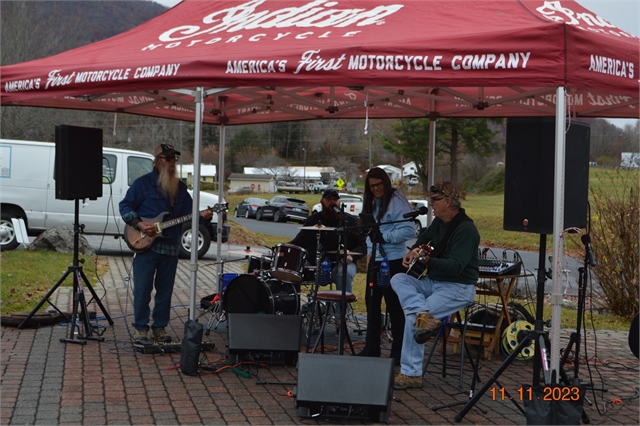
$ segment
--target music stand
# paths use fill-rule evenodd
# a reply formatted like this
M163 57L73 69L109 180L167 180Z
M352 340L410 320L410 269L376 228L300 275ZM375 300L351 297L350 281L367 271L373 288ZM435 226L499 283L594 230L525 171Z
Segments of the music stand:
M79 199L75 199L74 226L74 246L73 263L63 275L29 314L17 328L22 329L41 307L47 302L57 311L66 317L70 322L71 326L68 338L61 338L60 341L64 343L69 343L86 344L86 340L104 341L103 337L92 336L93 332L93 328L91 325L86 301L84 295L84 286L88 289L110 325L114 325L113 321L95 292L86 276L80 263L84 263L84 259L79 260L79 234L84 229L84 225L79 225ZM73 291L74 295L72 315L70 319L53 304L49 299L54 292L65 280L70 274L73 274ZM80 320L83 322L85 334L83 335L78 334L76 339L75 328L78 327L78 332L81 327L77 324Z

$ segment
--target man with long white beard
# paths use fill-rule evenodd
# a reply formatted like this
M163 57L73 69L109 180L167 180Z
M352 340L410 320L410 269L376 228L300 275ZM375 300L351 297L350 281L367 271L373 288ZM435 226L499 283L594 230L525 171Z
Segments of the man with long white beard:
M178 261L181 226L173 226L163 230L163 236L155 239L149 249L135 255L133 263L134 289L134 326L133 340L137 342L149 342L148 331L152 331L151 338L159 342L171 342L171 337L165 332L170 318L171 301ZM192 199L187 190L187 186L177 178L176 161L180 154L172 145L160 144L155 149L154 170L136 179L119 205L120 213L125 223L151 237L155 236L154 222L164 222L192 213ZM149 328L151 292L155 288L153 315L153 322ZM206 210L201 213L201 221L210 221L213 214L211 210ZM158 218L163 213L167 214Z

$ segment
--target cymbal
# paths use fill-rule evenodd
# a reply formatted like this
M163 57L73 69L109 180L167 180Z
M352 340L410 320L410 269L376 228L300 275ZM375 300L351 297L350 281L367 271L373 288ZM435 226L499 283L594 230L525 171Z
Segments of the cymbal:
M331 254L340 254L340 255L344 254L344 250L340 250L339 252L335 250L333 251L326 251L326 253ZM361 255L364 253L358 252L356 252L347 250L346 253L348 255Z
M244 256L255 256L257 257L266 256L265 253L264 253L249 249L244 249L246 250L231 250L227 253L232 254Z
M321 224L317 224L317 225L304 226L299 228L299 229L303 230L322 231L334 231L338 229L334 227L328 227Z

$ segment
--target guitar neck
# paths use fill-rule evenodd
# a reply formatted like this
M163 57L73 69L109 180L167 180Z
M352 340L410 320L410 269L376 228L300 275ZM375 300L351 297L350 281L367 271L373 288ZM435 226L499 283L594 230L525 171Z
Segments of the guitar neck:
M160 224L160 228L163 230L170 227L189 221L192 218L193 214L189 214L184 216L167 221Z
M193 215L194 214L189 214L184 216L183 216L164 222L163 221L160 225L160 229L163 230L170 227L186 222L192 219Z

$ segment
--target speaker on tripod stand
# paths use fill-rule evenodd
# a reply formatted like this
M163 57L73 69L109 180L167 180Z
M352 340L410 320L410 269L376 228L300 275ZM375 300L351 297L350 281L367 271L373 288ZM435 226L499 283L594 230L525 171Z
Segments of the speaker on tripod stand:
M585 392L580 388L571 404L563 404L564 401L539 402L536 392L559 386L548 367L547 332L543 330L543 311L545 276L546 235L553 233L555 166L555 118L515 118L508 120L505 170L504 229L540 234L539 258L537 284L537 302L535 329L525 331L519 344L472 398L455 417L456 422L460 422L464 416L479 400L520 353L535 342L533 384L525 415L529 424L579 424L580 418L588 424L588 420L582 407ZM565 136L564 193L564 230L570 227L585 228L587 221L590 127L582 123L571 122ZM514 398L508 397L520 411L524 411ZM544 388L539 385L543 371Z
M63 200L73 200L75 204L74 217L74 246L73 263L68 269L18 327L23 328L38 310L47 302L55 308L58 312L62 313L49 299L56 289L71 275L73 279L73 307L70 322L71 326L68 338L59 339L63 342L85 344L87 340L104 341L102 337L94 337L83 289L87 288L111 326L114 323L95 292L85 274L81 265L85 261L79 259L79 235L84 227L79 222L79 199L96 199L102 196L102 130L98 129L63 125L56 127L56 152L54 176L56 181L56 198ZM76 326L80 332L80 321L84 327L84 334L75 335Z

